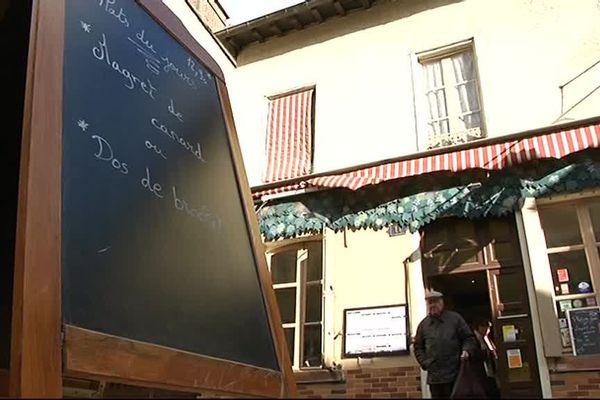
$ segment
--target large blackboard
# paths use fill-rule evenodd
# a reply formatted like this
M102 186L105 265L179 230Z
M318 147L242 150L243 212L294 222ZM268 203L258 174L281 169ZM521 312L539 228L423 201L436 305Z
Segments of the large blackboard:
M133 0L66 0L63 109L62 242L63 312L64 323L82 328L264 368L279 370L241 198L215 78L187 49L182 46Z
M584 308L567 310L567 315L573 349L575 355L583 355L600 354L600 307L588 307Z

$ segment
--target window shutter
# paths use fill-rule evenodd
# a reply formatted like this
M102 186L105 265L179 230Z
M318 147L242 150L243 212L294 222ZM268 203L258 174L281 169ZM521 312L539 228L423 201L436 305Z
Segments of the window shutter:
M283 96L270 101L267 126L267 135L266 152L267 160L264 183L274 182L306 175L312 173L312 100L314 89L310 89Z

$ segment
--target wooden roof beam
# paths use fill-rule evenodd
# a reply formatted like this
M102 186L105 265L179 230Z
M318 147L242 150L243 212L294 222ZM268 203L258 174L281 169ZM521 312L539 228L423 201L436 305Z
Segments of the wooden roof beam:
M278 36L282 36L283 35L283 31L281 29L277 24L276 22L271 22L273 23L269 24L269 28Z
M339 1L338 0L334 0L333 4L335 9L338 15L344 16L346 15L346 11Z
M303 28L303 26L299 20L296 16L292 15L289 19L296 29L299 30Z
M317 8L311 8L311 12L313 16L317 23L319 23L323 22L324 18L323 17Z
M257 40L262 43L263 41L264 43L265 37L261 34L259 33L257 29L252 29L251 32L252 36Z

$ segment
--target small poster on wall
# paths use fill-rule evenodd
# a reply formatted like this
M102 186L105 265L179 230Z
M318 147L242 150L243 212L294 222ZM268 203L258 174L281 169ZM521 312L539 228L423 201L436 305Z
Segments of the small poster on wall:
M567 348L571 347L571 338L569 329L568 327L566 328L561 328L560 330L562 347Z
M397 305L350 309L344 310L344 334L343 353L344 357L376 357L404 354L409 354L408 341L408 318L407 305Z
M559 268L558 270L557 268L557 273L558 281L561 283L569 282L569 276L568 269L564 268Z
M508 367L511 369L518 368L522 368L523 364L522 363L521 349L509 349L505 352L507 352Z
M503 339L504 342L513 342L517 340L517 331L514 325L503 325L502 327Z
M572 304L571 300L562 300L560 301L559 302L560 310L561 312L565 312L567 310L572 308Z

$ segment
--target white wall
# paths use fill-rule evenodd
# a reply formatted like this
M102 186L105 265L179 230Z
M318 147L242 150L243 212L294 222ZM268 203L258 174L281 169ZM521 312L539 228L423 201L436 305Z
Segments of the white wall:
M260 184L263 172L267 107L266 96L309 84L316 84L315 173L411 153L417 151L413 103L413 94L409 54L427 50L469 38L474 39L482 90L482 99L488 136L498 136L549 125L560 117L561 101L559 86L600 59L600 4L595 0L400 0L390 2L259 44L253 44L240 54L238 68L228 76L234 115L251 186ZM562 120L580 119L600 114L600 89ZM600 74L593 72L580 80L579 87L571 87L567 96L570 105L600 83Z
M332 361L342 365L345 369L362 367L367 368L377 368L417 364L412 356L406 356L364 359L342 359L343 329L344 310L349 308L370 307L399 304L409 304L409 316L416 319L410 322L414 333L418 323L423 316L420 312L421 305L411 295L415 295L422 300L424 293L416 291L412 286L418 287L418 282L412 282L411 292L408 297L405 288L405 271L403 262L419 246L411 234L391 237L384 231L369 230L365 230L334 233L327 229L325 237L325 290L324 353L326 365L331 365ZM409 269L409 276L414 272Z

